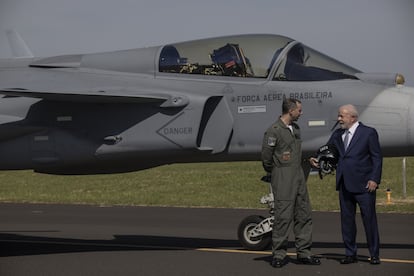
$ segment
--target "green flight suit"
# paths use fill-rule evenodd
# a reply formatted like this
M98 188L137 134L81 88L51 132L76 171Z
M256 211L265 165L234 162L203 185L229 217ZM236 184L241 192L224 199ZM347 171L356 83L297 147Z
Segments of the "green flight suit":
M301 165L302 159L300 129L298 125L294 123L292 125L292 130L285 125L283 121L280 119L267 129L264 136L262 150L262 163L266 172L271 173L271 183L275 202L274 217L274 222L272 236L272 242L273 258L283 258L287 255L288 239L292 226L295 237L296 254L300 258L305 257L309 257L311 253L312 237L312 223L310 202L303 170Z

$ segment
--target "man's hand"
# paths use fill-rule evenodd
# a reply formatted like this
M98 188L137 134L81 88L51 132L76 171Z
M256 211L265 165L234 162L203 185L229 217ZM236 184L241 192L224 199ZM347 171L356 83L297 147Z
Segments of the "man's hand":
M311 165L312 166L316 168L319 168L319 164L317 158L312 157L308 159L310 160L309 161Z
M378 186L378 185L375 181L369 180L367 186L366 184L366 188L369 192L373 192L376 191L376 190Z

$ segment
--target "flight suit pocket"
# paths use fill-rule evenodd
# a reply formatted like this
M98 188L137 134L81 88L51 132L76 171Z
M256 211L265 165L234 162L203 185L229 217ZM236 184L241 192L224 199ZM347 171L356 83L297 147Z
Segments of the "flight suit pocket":
M275 168L272 173L272 185L274 196L276 200L293 200L296 195L297 186L293 184L297 173L296 169L289 167L283 167L281 168Z

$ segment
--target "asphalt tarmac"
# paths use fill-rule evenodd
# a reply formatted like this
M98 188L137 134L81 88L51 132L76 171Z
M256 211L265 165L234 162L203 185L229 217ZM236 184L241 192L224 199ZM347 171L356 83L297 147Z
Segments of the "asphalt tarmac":
M266 210L190 208L152 207L110 207L62 205L15 204L0 204L0 276L17 275L100 275L167 275L171 276L238 275L258 276L263 275L391 275L414 275L414 215L402 214L379 214L382 263L377 266L369 264L364 231L358 215L358 229L359 263L347 265L338 264L344 253L341 240L339 213L317 212L313 213L313 254L321 256L322 265L318 266L297 265L293 241L289 250L290 263L279 269L270 266L271 255L270 251L247 251L242 248L237 239L237 226L244 217L255 214L266 215Z

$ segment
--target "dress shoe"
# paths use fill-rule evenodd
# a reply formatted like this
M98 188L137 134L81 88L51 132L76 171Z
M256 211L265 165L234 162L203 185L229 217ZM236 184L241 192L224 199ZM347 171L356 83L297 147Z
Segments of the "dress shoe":
M375 265L377 265L381 263L380 258L378 257L371 257L370 260L370 264Z
M300 264L311 265L320 265L321 263L320 259L312 256L310 256L308 257L298 258L297 260Z
M288 261L287 257L286 257L282 259L280 258L275 258L273 259L271 265L273 266L271 267L280 268L282 267L288 263Z
M353 255L354 256L347 256L344 258L340 260L340 264L346 264L357 263L358 261L357 256Z

